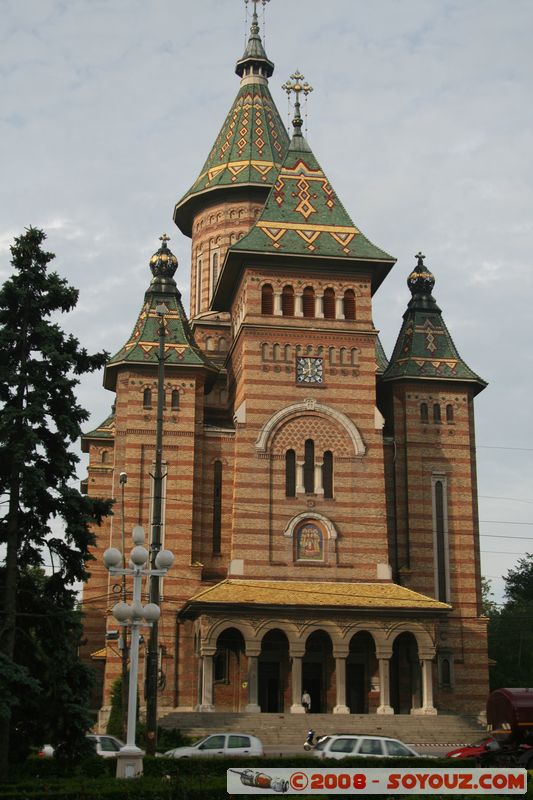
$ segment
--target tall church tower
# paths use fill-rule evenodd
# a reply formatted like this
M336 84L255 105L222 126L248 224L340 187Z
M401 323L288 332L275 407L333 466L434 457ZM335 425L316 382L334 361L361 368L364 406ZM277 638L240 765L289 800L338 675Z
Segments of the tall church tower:
M433 278L420 260L408 283L413 294L393 357L388 363L373 322L372 299L396 260L366 237L350 217L301 131L300 96L311 89L298 71L283 87L295 96L292 139L288 138L267 86L274 68L261 43L255 3L250 38L236 69L241 81L240 90L197 180L174 208L174 222L192 241L190 326L173 278L177 264L165 238L151 262L153 277L131 338L108 363L103 385L117 394L111 417L82 440L90 455L88 492L119 498L119 472L129 474L125 490L126 530L139 523L149 529L151 514L151 465L154 457L157 303L168 306L163 450L165 465L163 543L178 555L162 589L160 710L303 713L302 690L310 692L313 710L337 714L426 714L478 710L487 687L485 622L479 615L479 560L472 400L485 384L460 359L431 293ZM108 707L110 685L121 669L113 641L114 622L106 614L116 589L102 567L102 551L121 542L116 515L98 535L93 572L84 596L88 653L105 664L103 705Z

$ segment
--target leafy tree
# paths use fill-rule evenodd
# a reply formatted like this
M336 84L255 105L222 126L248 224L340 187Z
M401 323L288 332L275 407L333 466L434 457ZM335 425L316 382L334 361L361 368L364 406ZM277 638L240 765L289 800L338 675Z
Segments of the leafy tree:
M497 612L497 605L493 598L494 598L494 594L492 590L492 585L490 580L482 576L481 579L482 611L484 616L490 617Z
M491 690L505 686L510 687L533 687L533 554L526 554L526 556L518 561L517 567L509 571L504 579L506 584L504 605L499 612L493 612L490 617L489 628L489 655L495 662L491 669Z
M30 672L17 662L17 647L21 631L18 626L17 607L21 571L43 565L45 547L55 568L50 589L35 585L36 592L41 592L49 614L65 612L64 602L72 602L72 595L66 587L85 578L90 545L93 541L89 526L110 512L110 502L83 496L68 483L74 477L78 458L68 447L80 437L82 424L89 415L77 402L74 392L80 376L104 366L107 353L89 355L74 336L65 334L55 320L58 314L73 310L79 293L55 272L48 272L48 265L55 255L40 248L46 237L43 231L31 227L11 246L13 273L0 290L0 496L3 502L0 520L0 541L5 544L5 560L0 628L0 654L3 674L8 675L9 685L31 679ZM6 772L12 710L17 695L6 694L4 712L0 719L0 772ZM63 534L57 534L57 521L52 528L54 519L62 524ZM65 729L71 724L65 718Z

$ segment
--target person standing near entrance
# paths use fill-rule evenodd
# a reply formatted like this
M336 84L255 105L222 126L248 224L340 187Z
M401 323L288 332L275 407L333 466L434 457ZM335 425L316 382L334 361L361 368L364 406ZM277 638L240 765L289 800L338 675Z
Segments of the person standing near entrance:
M306 713L308 713L311 709L311 698L307 690L304 690L302 697L302 704L304 708Z

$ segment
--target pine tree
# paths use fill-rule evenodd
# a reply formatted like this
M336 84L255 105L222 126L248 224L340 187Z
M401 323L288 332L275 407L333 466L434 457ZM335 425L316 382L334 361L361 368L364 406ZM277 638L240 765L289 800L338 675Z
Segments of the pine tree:
M17 598L21 571L43 566L45 548L54 566L54 585L57 591L49 596L50 614L64 587L87 578L86 565L92 540L89 523L100 523L102 517L110 512L110 502L87 497L71 486L78 458L68 447L80 437L82 424L89 415L77 402L74 392L80 376L104 366L107 353L89 355L74 336L65 334L55 320L59 313L70 312L76 305L79 293L55 272L48 272L48 265L55 255L40 248L46 237L43 231L30 227L11 247L13 273L0 290L0 495L1 499L0 540L5 543L6 557L3 572L3 594L0 621L0 673L19 686L31 678L16 661L17 628ZM0 772L5 772L8 759L11 711L8 704L0 718ZM58 536L56 523L54 519L62 524L63 534ZM3 686L9 698L11 688Z

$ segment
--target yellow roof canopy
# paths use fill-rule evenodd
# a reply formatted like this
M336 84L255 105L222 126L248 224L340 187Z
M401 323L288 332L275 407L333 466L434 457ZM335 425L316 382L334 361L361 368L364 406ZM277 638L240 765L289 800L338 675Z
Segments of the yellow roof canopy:
M393 583L371 583L280 581L242 580L227 579L216 585L202 591L190 599L189 603L238 604L291 606L296 607L303 606L375 609L446 610L450 610L451 606Z

